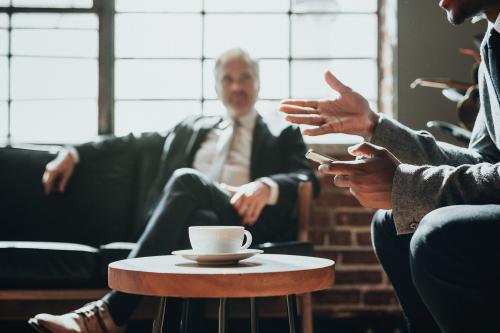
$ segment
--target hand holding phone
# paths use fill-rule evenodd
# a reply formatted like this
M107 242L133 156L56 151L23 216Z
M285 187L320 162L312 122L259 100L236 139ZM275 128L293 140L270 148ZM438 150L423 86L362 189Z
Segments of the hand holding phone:
M332 162L336 161L336 159L327 155L323 154L317 152L312 149L309 149L306 154L305 157L310 160L311 160L320 164L328 164Z

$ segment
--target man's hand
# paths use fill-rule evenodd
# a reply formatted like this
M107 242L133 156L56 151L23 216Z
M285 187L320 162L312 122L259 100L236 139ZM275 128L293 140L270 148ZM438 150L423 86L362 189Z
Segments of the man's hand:
M67 184L74 170L75 163L74 159L67 149L65 149L60 151L56 158L47 164L45 171L42 178L42 182L44 187L45 192L47 195L53 191L64 192Z
M225 188L229 190L233 194L230 202L242 219L243 224L247 225L251 225L255 224L263 209L267 205L271 192L271 190L269 186L260 181L256 181L237 187L231 187L226 185Z
M395 172L400 162L394 155L384 148L368 143L362 143L349 148L349 153L354 156L366 158L343 162L337 161L327 164L323 164L318 168L322 173L330 175L335 175L334 184L340 187L349 188L352 193L364 207L371 208L392 209L392 185Z
M338 94L337 98L318 100L286 100L281 102L280 111L288 114L287 120L296 124L302 124L316 126L315 128L305 130L303 134L313 136L334 133L342 133L362 136L365 140L369 141L373 135L374 129L379 120L378 114L371 110L368 101L358 93L342 83L329 71L325 73L325 80L330 87Z

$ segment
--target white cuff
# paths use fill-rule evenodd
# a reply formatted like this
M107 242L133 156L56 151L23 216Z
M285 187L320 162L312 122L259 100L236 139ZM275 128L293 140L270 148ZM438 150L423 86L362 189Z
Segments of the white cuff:
M65 147L65 148L70 155L71 155L74 160L75 164L79 163L80 159L78 151L74 147L70 146Z
M267 202L267 205L274 205L277 203L279 195L279 187L277 183L275 181L268 177L263 177L258 179L260 181L266 185L270 187L270 194L269 198Z

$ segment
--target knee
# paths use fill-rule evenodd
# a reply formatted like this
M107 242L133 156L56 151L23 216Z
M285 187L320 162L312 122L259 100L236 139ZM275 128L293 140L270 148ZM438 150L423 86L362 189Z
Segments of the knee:
M391 211L383 210L378 210L374 215L372 219L371 228L372 237L373 245L375 246L377 242L382 241L388 237L395 237L396 233L393 220Z
M202 177L201 173L194 169L190 168L180 168L176 170L175 170L170 180L172 182L175 184L180 184L192 186L193 184L198 183L200 182L200 178Z

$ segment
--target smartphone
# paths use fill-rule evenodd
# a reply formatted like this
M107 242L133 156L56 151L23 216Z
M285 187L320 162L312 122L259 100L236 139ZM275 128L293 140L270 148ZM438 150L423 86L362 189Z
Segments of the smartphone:
M317 152L312 149L309 149L306 154L305 157L310 160L311 160L320 164L327 164L336 161L336 159L327 155L323 154Z

